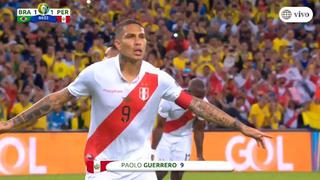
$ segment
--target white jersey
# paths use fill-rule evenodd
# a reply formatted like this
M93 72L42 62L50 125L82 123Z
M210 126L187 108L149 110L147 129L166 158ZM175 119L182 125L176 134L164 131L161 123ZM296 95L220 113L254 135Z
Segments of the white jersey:
M192 110L186 110L182 108L173 102L162 99L160 103L158 112L161 117L166 118L166 123L164 127L164 133L168 133L175 136L187 136L192 134L193 128L193 123L195 119L196 115L190 111ZM199 121L204 119L199 117ZM207 101L206 99L203 100Z
M119 56L115 57L95 63L84 69L74 81L67 88L71 94L77 97L86 96L91 96L92 105L91 110L91 120L87 143L85 152L85 156L97 160L132 160L137 159L150 151L150 137L161 98L171 101L175 101L183 90L178 86L173 78L165 72L156 68L143 60L140 71L136 79L130 83L126 81L121 73L119 61Z

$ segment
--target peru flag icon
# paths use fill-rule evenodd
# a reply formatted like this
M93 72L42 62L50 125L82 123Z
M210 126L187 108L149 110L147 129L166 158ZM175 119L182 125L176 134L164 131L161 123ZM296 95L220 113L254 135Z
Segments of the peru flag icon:
M70 16L56 16L57 22L65 23L69 23L70 21Z

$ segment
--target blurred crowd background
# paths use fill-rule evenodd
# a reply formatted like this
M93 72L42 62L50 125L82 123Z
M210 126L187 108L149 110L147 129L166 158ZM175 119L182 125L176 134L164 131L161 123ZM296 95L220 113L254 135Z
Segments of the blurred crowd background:
M171 74L185 88L191 78L198 77L206 83L208 100L223 110L247 124L259 128L280 129L297 128L320 129L320 4L319 0L203 0L196 1L190 0L82 0L78 1L52 0L45 2L52 8L67 7L71 9L71 21L68 25L43 22L37 23L16 23L16 8L35 8L43 1L11 0L0 0L0 120L5 121L21 112L46 95L67 86L86 66L104 59L106 48L112 45L115 25L124 18L135 18L142 22L145 27L148 41L146 60ZM25 130L35 130L88 129L90 122L90 102L88 98L83 98L78 101L71 102L42 118L32 127ZM285 6L308 6L313 10L314 16L312 22L291 24L281 22L278 15L279 10ZM217 128L215 124L208 124L206 129Z

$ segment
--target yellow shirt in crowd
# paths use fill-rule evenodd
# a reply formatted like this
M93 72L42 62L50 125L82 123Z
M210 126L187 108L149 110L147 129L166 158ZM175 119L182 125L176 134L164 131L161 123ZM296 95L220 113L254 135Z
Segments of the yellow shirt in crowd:
M80 109L82 107L80 106L86 105L88 109L87 111L81 112L80 117L84 122L84 126L85 128L89 128L90 124L90 120L91 106L91 102L89 98L80 98L77 103L77 105ZM71 129L79 129L79 117L73 117L71 121Z
M188 58L184 58L180 56L176 57L173 59L173 64L175 68L179 70L183 70L185 67L187 62L189 62L189 59Z
M76 56L81 57L79 64L79 70L80 72L87 66L89 62L89 58L88 58L86 53L83 51L81 52L77 51L73 51L72 57L74 61L78 60L76 58Z
M30 102L25 106L24 106L19 102L20 103L15 103L13 107L11 113L13 114L11 115L16 115L24 111L32 106L32 103ZM41 129L46 130L47 128L47 120L46 116L42 116L44 117L39 118L35 125L33 125L33 127L29 129L28 127L28 130L33 129Z
M93 46L91 49L92 52L98 52L100 57L99 59L101 60L105 57L104 56L106 49L105 48L101 48L97 46Z
M86 104L88 108L88 110L81 113L81 116L84 122L84 126L87 128L91 127L90 126L90 122L91 106L91 102L89 98L84 98L86 99L83 99L77 103L86 103Z
M311 102L308 110L302 113L304 125L309 126L316 129L320 129L320 103Z
M7 109L4 103L0 100L0 121L7 121Z
M42 57L42 58L46 63L49 69L52 65L54 60L54 56L50 56L46 54L45 53Z
M289 41L285 39L281 38L278 38L278 37L274 39L273 42L273 49L278 52L279 52L281 47L283 46L287 46L289 45Z
M261 108L258 103L256 103L252 105L249 116L249 122L250 122L256 125L254 126L257 128L262 128L265 124L265 117L266 119L269 113L269 109L267 105ZM254 123L254 121L253 117L256 117L256 122Z
M68 65L61 61L56 61L53 67L53 74L57 76L57 77L61 79L71 75L71 71L70 73L71 70Z
M266 123L264 124L268 127L271 127L273 129L277 129L279 128L279 124L282 119L282 113L283 109L281 105L278 105L275 112L272 112L272 114L269 110L266 118ZM270 104L268 104L268 109L270 109Z

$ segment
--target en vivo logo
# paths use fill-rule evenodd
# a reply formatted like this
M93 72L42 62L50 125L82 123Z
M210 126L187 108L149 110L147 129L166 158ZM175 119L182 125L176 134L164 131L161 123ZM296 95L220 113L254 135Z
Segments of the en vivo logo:
M313 16L313 14L312 10L308 7L304 7L300 6L302 7L285 7L281 8L279 12L279 16L281 20L282 21L286 23L306 23L312 20Z
M250 142L246 142L246 138L242 136L235 136L228 142L225 153L227 161L231 162L233 165L236 171L242 171L251 168L257 171L265 170L264 167L269 167L272 163L272 161L276 160L278 170L281 171L290 171L294 170L294 166L292 163L288 163L284 162L283 149L283 137L281 136L277 136L275 146L272 144L271 140L266 138L264 139L266 147L267 155L266 159L264 160L263 165L258 165L257 163L257 159L253 156L255 149L256 145L257 145L255 140L250 138ZM246 160L240 162L239 158L236 158L232 155L236 145L246 144L246 148L242 149L237 152L238 157L243 158Z

